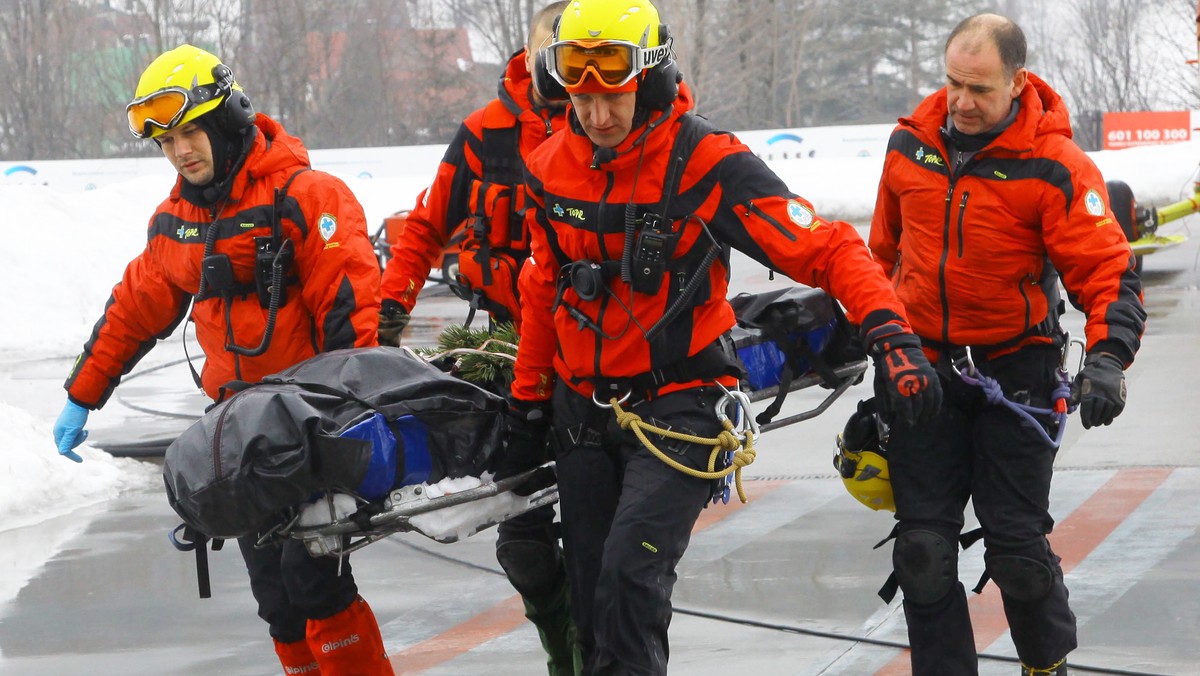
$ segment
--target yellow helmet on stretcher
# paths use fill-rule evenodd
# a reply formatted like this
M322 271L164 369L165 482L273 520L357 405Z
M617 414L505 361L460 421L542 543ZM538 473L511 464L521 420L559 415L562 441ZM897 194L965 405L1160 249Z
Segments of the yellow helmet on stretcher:
M843 432L837 436L837 446L833 462L847 490L852 497L873 510L895 511L894 497L890 481L886 453L883 443L887 435L886 425L882 423L875 409L874 400L859 401L858 408L847 422Z

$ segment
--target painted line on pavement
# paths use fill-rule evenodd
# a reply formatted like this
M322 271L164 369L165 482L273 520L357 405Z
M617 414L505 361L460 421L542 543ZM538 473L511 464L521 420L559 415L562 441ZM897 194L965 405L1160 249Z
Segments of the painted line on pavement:
M1081 628L1111 609L1133 587L1151 576L1154 570L1200 530L1200 490L1197 483L1200 468L1176 468L1161 485L1092 552L1065 577L1070 593L1071 606ZM1112 657L1088 658L1089 652L1102 650L1105 646L1090 646L1082 644L1071 656L1082 663L1111 665ZM1009 631L987 648L990 653L1016 655ZM1137 627L1130 627L1130 631L1146 631L1142 624L1153 622L1154 618L1145 618Z
M1050 538L1055 553L1061 557L1061 568L1067 574L1086 558L1170 476L1172 468L1133 468L1119 470L1106 484L1056 527ZM981 650L995 641L1008 630L1000 595L994 584L988 584L983 593L970 598L971 617L977 650ZM911 670L909 654L906 650L877 672L875 676L902 676Z
M470 619L419 643L389 656L389 660L397 676L417 674L442 664L518 628L525 621L523 604L520 596L515 594ZM754 503L756 496L765 497L784 483L769 480L744 483L749 502L744 505L735 496L728 505L712 506L702 511L692 533L698 533Z

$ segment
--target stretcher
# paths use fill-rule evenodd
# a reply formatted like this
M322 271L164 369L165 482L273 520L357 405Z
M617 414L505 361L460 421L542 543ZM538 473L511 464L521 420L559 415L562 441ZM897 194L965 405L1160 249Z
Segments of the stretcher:
M396 533L414 532L443 543L455 542L517 515L558 502L553 463L497 482L490 473L505 439L507 402L502 396L457 378L446 362L472 358L479 349L459 347L424 355L407 348L367 348L324 353L240 391L211 410L176 440L165 454L164 473L169 501L193 534L213 540L255 535L261 546L289 539L301 540L312 555L342 556ZM723 481L725 502L736 474L749 461L743 452L760 433L816 417L864 375L866 357L832 363L822 357L845 331L844 318L824 293L806 289L731 299L739 310L739 329L734 334L738 357L747 363L747 387L730 392L714 410L719 420L729 415L724 453L703 476ZM816 385L830 389L822 401L808 410L772 421L784 394ZM644 441L664 432L642 421L637 432ZM772 400L770 416L750 409L753 402ZM496 358L512 361L516 346L504 345ZM491 336L483 346L498 342Z

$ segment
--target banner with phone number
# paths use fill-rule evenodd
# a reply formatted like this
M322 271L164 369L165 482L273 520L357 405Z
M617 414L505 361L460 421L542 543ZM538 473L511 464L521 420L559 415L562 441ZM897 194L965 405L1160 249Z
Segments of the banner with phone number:
M1143 111L1139 112L1121 112L1103 113L1103 149L1108 150L1187 141L1192 138L1192 113L1188 111Z

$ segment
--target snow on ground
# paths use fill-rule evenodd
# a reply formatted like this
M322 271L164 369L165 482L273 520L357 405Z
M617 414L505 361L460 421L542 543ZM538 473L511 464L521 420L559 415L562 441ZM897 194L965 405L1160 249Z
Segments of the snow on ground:
M0 221L6 225L5 245L0 253L0 287L9 291L0 295L0 370L39 359L68 359L79 352L126 263L142 249L148 217L170 187L169 177L145 176L87 192L65 193L38 186L0 186ZM86 461L79 465L58 457L52 438L53 419L29 413L46 408L44 400L35 408L24 396L10 395L0 408L0 534L66 514L115 496L121 491L159 481L157 468L150 464L118 459L84 445L80 451ZM843 158L820 160L807 158L769 163L794 190L812 201L822 215L864 223L869 219L881 166L881 158ZM1200 141L1181 144L1096 153L1094 157L1107 177L1126 179L1143 202L1160 205L1188 195L1200 152ZM345 178L364 205L372 230L387 214L410 206L430 177L410 178Z

